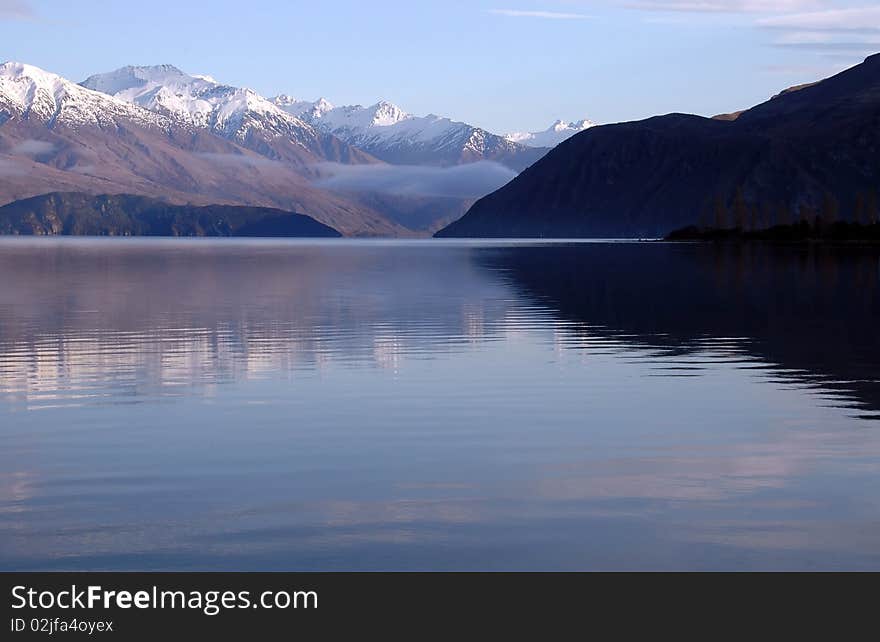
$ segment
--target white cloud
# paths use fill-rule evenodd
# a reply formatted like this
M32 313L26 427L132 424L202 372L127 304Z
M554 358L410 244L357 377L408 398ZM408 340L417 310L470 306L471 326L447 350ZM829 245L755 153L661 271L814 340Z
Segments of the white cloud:
M88 175L95 175L98 168L93 164L85 164L81 165L76 165L65 170L74 173Z
M779 13L812 9L824 6L820 0L634 0L636 1L623 3L628 8L649 11L705 12L752 13Z
M473 163L449 167L405 166L383 164L367 165L346 165L335 163L321 163L315 167L326 176L315 182L319 187L343 191L359 191L409 195L467 198L481 197L501 187L516 176L515 172L497 162L481 161Z
M50 142L34 139L28 139L20 142L11 148L11 153L19 155L34 156L50 153L56 150L56 145Z
M880 48L880 7L861 7L857 8L842 8L811 12L790 14L763 18L757 21L758 26L779 32L773 43L778 47L821 53L827 57L839 58L853 63L869 54L874 53Z
M778 28L823 31L880 31L880 7L855 8L839 9L775 16L758 20L759 26Z
M33 18L35 14L29 2L22 0L0 0L0 20L5 19L26 19Z
M773 64L762 67L761 72L768 74L776 74L788 76L794 75L809 78L820 78L830 76L841 71L840 66L835 64L813 65L776 65Z
M23 176L27 174L26 169L12 161L0 158L0 176L4 177L19 176Z
M880 43L880 35L865 35L859 38L851 38L846 35L835 32L807 31L794 31L786 33L778 38L774 44L781 45L796 46L819 45L867 45Z
M199 152L193 152L194 156L214 163L220 165L230 167L283 167L282 163L263 157L231 153Z
M577 13L568 13L548 11L516 10L512 9L491 9L488 13L509 17L520 17L564 20L578 20L592 18L589 15Z
M838 58L851 64L880 48L880 41L873 35L880 30L880 6L854 7L852 2L864 2L868 0L616 0L627 8L663 14L660 18L665 21L672 12L682 16L689 13L721 13L754 14L752 26L776 32L769 44L778 47L818 53L828 58Z
M822 54L826 58L838 60L845 64L845 68L861 62L865 58L880 51L880 38L868 37L857 40L839 40L807 38L795 34L790 37L780 39L772 44L776 47Z

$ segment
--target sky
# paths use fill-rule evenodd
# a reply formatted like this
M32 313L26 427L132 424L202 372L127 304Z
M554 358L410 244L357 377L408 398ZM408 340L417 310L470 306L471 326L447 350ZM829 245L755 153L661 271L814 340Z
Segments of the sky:
M750 107L789 86L826 77L880 51L880 1L860 0L443 0L364 2L360 0L309 1L287 0L215 0L211 2L60 0L0 0L0 61L14 60L33 64L76 81L129 64L173 64L190 73L207 74L226 84L250 87L267 96L286 93L302 99L325 97L335 104L372 104L384 98L417 115L434 113L475 124L498 133L545 130L553 121L588 118L605 124L676 111L709 115Z

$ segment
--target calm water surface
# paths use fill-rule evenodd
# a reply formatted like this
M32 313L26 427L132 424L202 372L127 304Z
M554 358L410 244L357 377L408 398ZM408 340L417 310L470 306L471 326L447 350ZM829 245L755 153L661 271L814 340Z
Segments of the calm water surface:
M7 239L0 249L0 569L344 570L880 568L880 252L870 249L731 247L629 243L280 242L276 241Z

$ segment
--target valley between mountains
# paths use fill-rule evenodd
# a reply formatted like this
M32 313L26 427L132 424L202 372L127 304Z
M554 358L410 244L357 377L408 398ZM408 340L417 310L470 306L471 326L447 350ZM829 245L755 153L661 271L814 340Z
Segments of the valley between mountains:
M80 84L26 63L8 62L0 65L0 205L46 194L136 195L188 206L229 205L270 208L305 214L347 236L425 237L462 216L476 199L499 188L546 153L550 145L592 125L589 121L555 124L545 132L503 136L441 116L415 116L384 100L371 106L333 106L327 100L302 101L283 95L268 99L249 89L223 84L206 75L190 75L173 66L129 67L91 76Z
M236 228L216 221L206 226L193 223L194 207L219 206L262 208L303 215L345 236L424 237L658 238L687 227L747 232L804 224L816 235L837 222L871 226L880 222L880 53L832 77L785 90L758 106L710 118L679 113L597 127L592 121L557 122L544 132L498 135L469 124L434 115L415 116L384 100L370 106L335 106L325 99L310 102L285 95L266 98L249 89L222 84L208 76L188 74L172 66L130 67L91 76L79 84L24 63L0 64L0 206L37 196L26 207L0 210L20 218L19 228L6 224L7 233L58 233L78 229L100 229L110 235L165 228L155 220L98 228L95 217L108 194L156 199L171 208L179 206L176 233L234 233ZM70 208L82 203L80 214Z

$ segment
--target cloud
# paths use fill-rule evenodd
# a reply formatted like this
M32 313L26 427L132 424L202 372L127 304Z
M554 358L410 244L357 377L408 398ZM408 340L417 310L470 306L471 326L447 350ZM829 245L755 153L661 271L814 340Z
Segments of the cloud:
M631 9L649 11L702 12L753 13L776 13L805 10L823 6L818 0L636 0L632 2L625 2L624 6Z
M776 74L788 76L795 75L817 78L827 77L839 72L841 70L839 65L830 64L816 65L802 65L770 64L762 67L761 72L768 74Z
M81 165L76 165L72 167L66 169L66 171L79 174L88 175L95 175L98 168L93 164L85 164Z
M880 49L880 7L861 7L859 8L843 8L820 11L782 15L759 19L756 24L764 29L776 31L781 34L771 43L776 47L821 53L827 57L838 58L852 62Z
M56 145L50 142L34 139L28 139L20 142L11 148L11 153L14 154L30 156L37 156L50 153L57 149Z
M499 15L509 17L519 17L564 20L577 20L588 19L593 17L585 14L548 11L518 10L510 9L492 9L487 12L494 15Z
M27 174L26 170L12 161L0 158L0 177L22 176Z
M277 161L262 157L231 153L193 152L194 156L217 164L229 167L279 167L283 165Z
M798 41L795 36L781 39L773 43L774 47L793 50L814 52L822 54L827 58L837 59L846 62L849 66L880 50L880 38L867 38L860 40L830 40L826 41L816 40L808 40Z
M35 14L29 2L22 0L0 0L0 20L9 19L28 19L33 18Z
M767 43L775 47L820 54L827 59L834 58L851 65L880 48L880 39L874 35L880 33L880 6L863 7L841 6L842 2L850 0L619 0L618 4L630 9L659 13L676 12L680 15L702 13L773 14L775 15L755 15L751 26L777 34Z
M774 44L781 47L835 50L859 48L859 49L877 47L880 43L880 34L875 36L867 35L857 39L845 37L839 38L835 33L809 32L793 32L784 35L777 39Z
M333 190L376 192L403 195L467 198L481 197L501 187L517 175L514 171L496 162L482 161L448 168L419 166L372 165L345 165L334 163L321 163L315 168L326 176L315 181L318 186Z
M819 31L880 31L880 7L870 7L839 9L793 14L764 18L757 21L758 25L763 27Z

